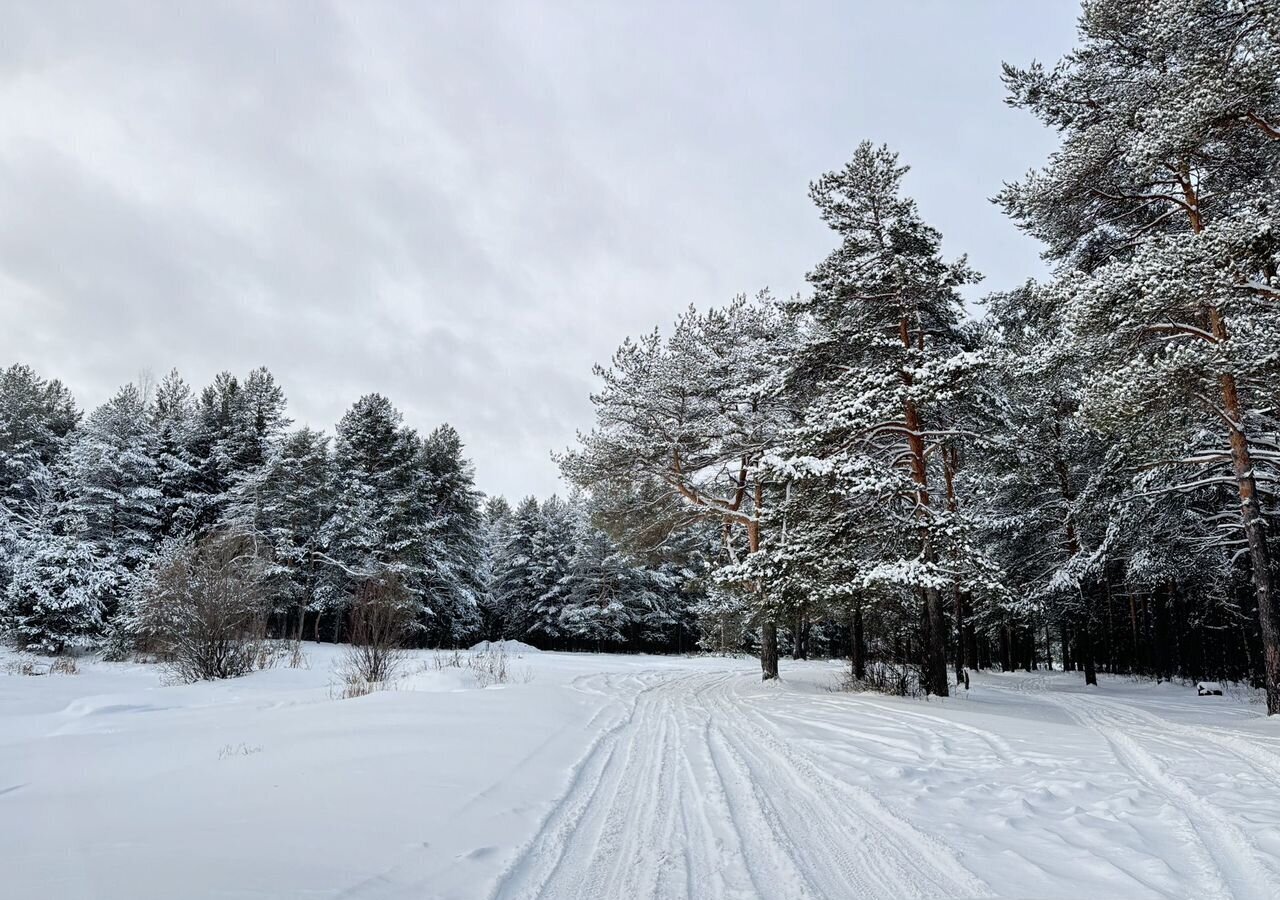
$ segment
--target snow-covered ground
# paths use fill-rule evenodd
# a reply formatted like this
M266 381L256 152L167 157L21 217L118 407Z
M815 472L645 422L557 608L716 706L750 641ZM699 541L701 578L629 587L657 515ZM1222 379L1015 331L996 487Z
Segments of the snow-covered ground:
M397 690L338 700L333 647L308 646L309 670L273 669L231 682L163 687L156 667L82 662L80 675L0 676L0 894L16 898L468 898L815 897L1280 898L1280 725L1234 697L1197 697L1194 688L1110 679L1087 693L1075 675L980 675L967 696L931 702L832 692L839 664L784 662L784 682L762 685L755 660L529 653L511 659L508 683L481 688L470 669L438 669L421 653Z

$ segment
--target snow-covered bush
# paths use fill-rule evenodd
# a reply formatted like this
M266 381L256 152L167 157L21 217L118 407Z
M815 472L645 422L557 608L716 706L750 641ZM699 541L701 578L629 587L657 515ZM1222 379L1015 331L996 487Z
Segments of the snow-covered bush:
M213 534L198 544L174 547L164 560L150 572L147 587L140 593L132 627L141 644L156 653L179 682L238 677L263 666L270 659L265 638L265 620L269 605L263 589L262 562L254 555L252 543L239 534Z
M10 562L12 573L0 607L0 628L11 642L21 649L60 654L67 649L92 645L100 630L104 595L114 581L113 573L88 545L68 536L36 531L19 542Z

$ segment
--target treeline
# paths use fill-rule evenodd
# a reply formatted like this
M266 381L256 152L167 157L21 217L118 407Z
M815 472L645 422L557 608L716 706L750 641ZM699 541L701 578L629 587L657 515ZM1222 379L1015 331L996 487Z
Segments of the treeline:
M332 436L307 428L292 430L282 389L264 367L242 379L225 372L197 394L175 371L158 383L129 384L85 417L65 387L20 364L0 371L0 632L12 646L52 653L97 646L119 656L154 645L156 618L173 619L173 606L148 602L195 545L209 544L208 559L234 547L253 556L253 585L240 574L236 589L263 598L262 616L249 616L268 636L333 641L346 638L352 601L370 583L391 582L412 608L412 639L421 645L454 646L485 638L517 638L550 648L680 650L694 646L690 606L701 596L708 556L686 540L677 550L639 557L624 552L591 523L591 507L583 497L522 500L513 511L501 496L484 501L457 431L446 424L423 436L405 425L390 400L374 393L361 398L343 415ZM236 596L205 616L248 607Z
M1003 187L996 200L1019 226L1043 242L1053 278L982 299L980 319L966 315L959 290L980 280L965 260L944 258L940 237L900 188L905 169L888 149L864 143L845 166L814 181L809 192L837 246L807 274L811 292L779 303L766 294L680 317L670 332L626 342L600 374L595 427L561 461L565 474L609 509L616 538L663 535L697 523L721 530L717 608L759 642L765 678L776 676L780 629L800 653L813 626L848 638L855 676L866 677L870 658L912 668L925 691L947 694L951 668L1038 666L1057 659L1095 681L1097 671L1250 679L1266 688L1269 713L1280 711L1280 642L1277 638L1274 546L1280 397L1280 12L1274 3L1233 0L1158 3L1096 0L1083 4L1079 48L1052 68L1004 66L1009 103L1036 115L1062 139L1045 167Z

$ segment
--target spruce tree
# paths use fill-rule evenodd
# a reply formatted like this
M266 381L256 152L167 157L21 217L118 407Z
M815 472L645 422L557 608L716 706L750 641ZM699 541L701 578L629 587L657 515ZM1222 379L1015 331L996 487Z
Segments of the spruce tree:
M329 440L324 434L305 427L286 436L262 465L245 477L233 489L224 520L225 524L251 537L258 554L266 561L264 574L281 630L301 639L309 616L318 628L320 615L337 607L342 580L328 560L335 487Z
M541 509L536 497L528 496L521 500L510 515L505 531L505 541L498 549L493 565L493 579L492 592L495 615L503 624L503 637L518 639L525 637L531 625L531 610L544 589L536 561L539 536L544 527Z
M158 467L158 477L162 498L160 507L163 533L167 535L182 534L194 529L196 514L193 501L199 495L197 466L193 451L195 435L195 400L191 389L175 369L157 385L150 409L151 424L155 434L155 456Z
M65 534L86 544L85 552L101 560L114 571L113 583L117 592L109 598L109 613L119 603L133 573L144 564L162 534L162 498L159 467L156 457L157 441L149 411L137 386L129 383L90 415L73 436L57 468L67 498L60 513Z
M473 466L464 456L461 437L452 426L444 425L435 429L424 439L422 449L423 478L419 512L429 523L433 548L427 561L428 604L430 612L430 627L436 639L457 641L480 627L480 605L486 589L484 577L484 527L480 492L475 488Z

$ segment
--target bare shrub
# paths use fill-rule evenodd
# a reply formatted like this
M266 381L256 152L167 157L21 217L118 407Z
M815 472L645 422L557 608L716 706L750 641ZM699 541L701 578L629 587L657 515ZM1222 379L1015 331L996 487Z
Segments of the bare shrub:
M351 692L353 688L367 687L366 693L393 679L404 660L404 646L414 621L413 610L407 593L397 578L390 578L366 581L357 589L350 611L349 639L350 643L339 664L338 673L348 688L345 696L360 696Z
M42 674L39 670L36 661L32 658L23 656L19 658L5 661L0 670L8 675L25 676L34 676Z
M473 653L470 659L469 664L475 675L477 684L482 688L495 684L506 683L509 679L509 670L506 650L504 645L498 644Z
M287 663L287 667L291 669L310 669L310 660L308 655L303 651L301 639L297 639L290 642L290 648Z
M278 641L264 639L258 643L253 663L253 670L264 670L274 668L276 664L287 657L288 651L282 647Z
M463 658L461 652L456 648L447 652L436 651L432 661L433 669L440 670L447 668L462 668L464 664Z
M64 655L55 658L50 664L48 671L50 675L79 675L78 665L74 657L68 655Z
M512 658L519 659L524 658L519 654L510 654L502 643L490 643L482 649L475 650L465 655L459 650L437 651L429 662L424 662L420 670L433 669L437 671L451 668L471 670L478 686L482 688L495 684L504 684L514 680L525 685L533 680L534 674L531 667L526 666L517 671L513 669L510 662Z
M254 555L252 542L232 532L212 535L196 545L177 548L154 572L140 603L138 628L145 645L157 654L175 680L186 683L241 676L271 663L274 657L264 635L267 607L260 560Z
M915 666L903 663L875 662L867 665L864 679L855 679L850 672L846 672L843 681L839 684L842 690L858 692L867 691L895 696L918 697L923 695L919 669Z

